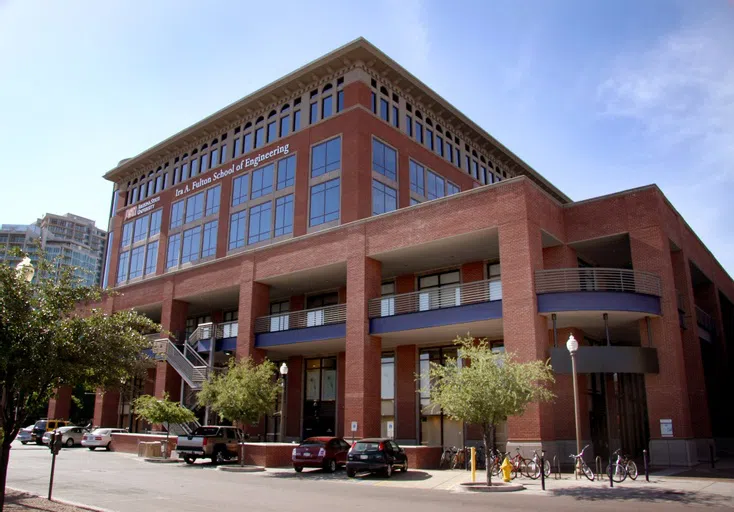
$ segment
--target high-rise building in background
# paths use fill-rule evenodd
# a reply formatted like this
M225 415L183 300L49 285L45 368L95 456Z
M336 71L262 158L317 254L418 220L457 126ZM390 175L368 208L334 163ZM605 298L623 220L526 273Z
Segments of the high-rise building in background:
M100 285L105 243L107 232L96 227L93 220L71 214L61 215L47 214L34 224L26 225L6 224L0 225L0 261L13 266L21 260L10 252L14 247L29 254L34 265L37 261L39 248L45 251L48 259L55 261L60 266L70 266L77 267L76 276L83 280L85 285Z

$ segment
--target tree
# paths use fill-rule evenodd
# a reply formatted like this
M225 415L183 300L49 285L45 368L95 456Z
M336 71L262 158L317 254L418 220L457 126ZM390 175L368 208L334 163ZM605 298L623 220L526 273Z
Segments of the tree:
M266 359L258 365L250 358L245 358L238 361L231 361L227 371L214 376L208 381L204 383L198 397L199 405L208 406L217 414L233 423L250 424L259 422L262 416L274 413L277 396L281 391L281 387L274 378L276 367L272 362ZM240 453L240 463L244 464L244 457Z
M476 342L469 334L466 337L458 337L454 342L458 347L458 358L462 363L450 358L443 365L431 362L429 369L430 384L422 392L430 394L430 401L442 409L444 414L454 419L477 425L482 428L484 448L487 455L486 474L487 485L491 486L491 466L489 462L490 449L494 447L496 427L499 422L504 421L510 416L523 414L529 403L551 400L554 396L547 386L554 381L552 369L547 361L518 362L512 353L493 353L486 339Z
M166 392L161 400L151 395L143 395L134 400L134 406L137 416L153 424L165 424L166 428L166 447L168 444L171 424L180 424L193 422L196 418L195 414L190 410L184 407L179 403L168 400L168 395ZM168 450L167 448L164 457L168 457Z
M84 286L71 267L59 268L40 253L33 280L27 280L33 273L0 264L0 383L3 389L0 404L0 426L4 433L0 455L0 512L4 504L4 494L11 443L25 423L29 413L45 405L58 387L81 385L90 390L115 388L141 370L145 359L144 352L151 344L143 333L160 331L160 326L134 311L123 311L108 315L93 305L101 300L103 291L96 287Z

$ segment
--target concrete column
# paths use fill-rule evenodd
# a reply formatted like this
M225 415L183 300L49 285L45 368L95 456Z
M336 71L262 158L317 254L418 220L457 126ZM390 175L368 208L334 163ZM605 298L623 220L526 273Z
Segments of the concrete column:
M396 348L395 355L395 378L396 384L395 405L396 415L395 438L407 444L417 444L418 439L417 428L417 415L418 385L414 377L417 372L418 350L416 345L401 345Z
M97 390L95 400L93 423L93 427L111 427L115 428L119 426L119 415L120 393L117 391L109 391Z
M237 358L252 357L256 362L264 359L264 351L255 348L255 326L256 318L269 315L269 286L254 281L254 261L250 259L244 259L241 265L240 276L240 288L238 321Z
M350 248L347 263L347 284L349 288L349 299L347 303L345 381L345 408L344 427L346 435L351 436L351 422L356 421L358 425L355 437L379 436L381 432L380 395L381 375L380 370L381 338L369 335L368 300L380 296L381 274L381 263L366 257L364 233L355 229L350 235L347 243Z
M68 420L70 417L72 390L72 388L68 386L61 386L56 389L54 397L49 400L47 415L48 419L63 419Z

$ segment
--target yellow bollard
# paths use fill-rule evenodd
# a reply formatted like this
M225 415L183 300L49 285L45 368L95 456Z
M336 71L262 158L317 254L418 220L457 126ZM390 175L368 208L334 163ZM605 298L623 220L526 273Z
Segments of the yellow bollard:
M471 460L471 476L472 482L476 482L476 450L475 446L470 448Z
M503 481L506 482L510 482L511 480L512 465L507 457L506 456L501 466L501 470L503 474Z

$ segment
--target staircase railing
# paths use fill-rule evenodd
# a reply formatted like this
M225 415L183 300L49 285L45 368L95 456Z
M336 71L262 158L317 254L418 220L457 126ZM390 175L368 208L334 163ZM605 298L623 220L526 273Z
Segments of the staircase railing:
M195 330L189 336L187 340L187 344L195 347L197 343L201 340L206 340L211 339L213 334L215 330L215 325L211 322L199 324Z
M159 348L159 352L165 354L165 358L180 375L185 382L193 389L201 389L203 381L207 380L209 371L207 363L194 351L187 350L190 347L185 347L186 354L182 353L170 339L160 339L155 341ZM194 359L195 363L189 359Z

